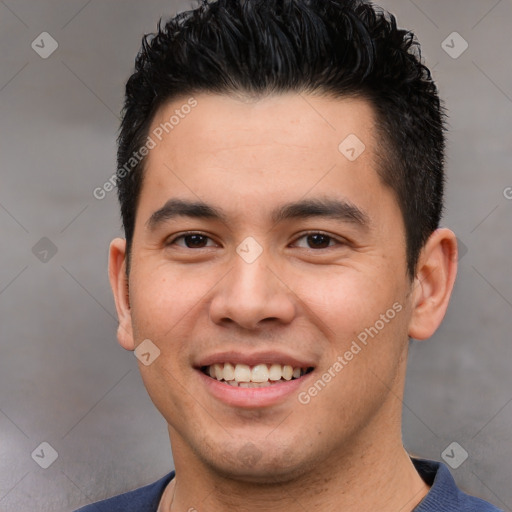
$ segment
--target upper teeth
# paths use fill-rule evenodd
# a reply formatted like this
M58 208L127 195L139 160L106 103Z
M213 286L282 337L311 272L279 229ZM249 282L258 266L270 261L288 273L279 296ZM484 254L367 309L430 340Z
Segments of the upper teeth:
M218 380L242 382L264 383L270 381L278 381L282 379L289 380L293 378L298 378L307 371L299 367L295 368L289 365L271 364L273 365L259 364L251 367L245 364L238 364L234 365L230 363L216 364L206 367L206 372L213 378Z

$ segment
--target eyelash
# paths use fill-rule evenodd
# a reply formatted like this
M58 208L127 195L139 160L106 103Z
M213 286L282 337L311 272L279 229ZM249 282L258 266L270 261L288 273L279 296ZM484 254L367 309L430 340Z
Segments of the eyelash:
M329 239L329 243L334 242L338 245L347 245L347 241L342 241L327 233L319 231L309 231L302 234L295 239L295 243L299 240L309 236L316 235L320 235L325 237ZM187 236L191 236L198 235L211 240L213 239L204 233L199 232L195 231L190 232L186 232L179 235L166 242L166 246L174 245L177 240L186 238ZM318 248L306 248L309 250L318 251L332 248L335 245L329 245L328 247ZM195 248L186 247L182 248L193 250ZM201 247L198 249L204 249L209 247Z

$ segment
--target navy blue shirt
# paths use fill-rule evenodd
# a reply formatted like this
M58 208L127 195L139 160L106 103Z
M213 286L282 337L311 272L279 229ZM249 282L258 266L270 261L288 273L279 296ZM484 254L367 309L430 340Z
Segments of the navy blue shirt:
M417 471L426 483L431 486L430 490L413 512L503 512L503 511L480 499L468 495L457 488L454 480L447 466L442 463L428 460L412 459ZM173 471L158 481L142 488L81 508L77 512L156 512L165 488L175 475Z

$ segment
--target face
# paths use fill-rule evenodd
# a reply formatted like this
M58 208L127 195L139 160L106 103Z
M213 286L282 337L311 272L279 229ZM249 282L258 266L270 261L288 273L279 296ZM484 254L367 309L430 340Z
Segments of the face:
M411 283L407 275L404 225L394 193L379 180L375 122L372 108L363 100L291 94L244 101L224 95L195 95L196 104L149 153L136 217L128 291L130 307L121 305L120 343L131 350L148 338L161 354L149 365L140 364L142 378L153 401L168 423L176 460L192 460L218 473L256 481L285 479L379 441L386 429L393 430L400 422L400 400L411 311ZM188 97L165 106L156 115L150 134L187 103ZM120 241L110 256L120 262L124 254Z

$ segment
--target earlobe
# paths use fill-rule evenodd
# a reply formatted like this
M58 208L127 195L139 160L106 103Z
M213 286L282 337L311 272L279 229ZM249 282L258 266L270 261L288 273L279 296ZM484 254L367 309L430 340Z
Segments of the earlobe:
M412 295L412 310L409 328L409 337L421 340L431 337L439 326L445 315L454 284L457 270L457 244L455 234L449 229L443 228L435 231L428 239L420 254Z
M117 334L119 344L124 348L128 350L134 350L135 348L131 318L130 300L129 293L128 278L126 274L126 240L117 238L110 243L109 258L109 278L114 297L119 323Z

